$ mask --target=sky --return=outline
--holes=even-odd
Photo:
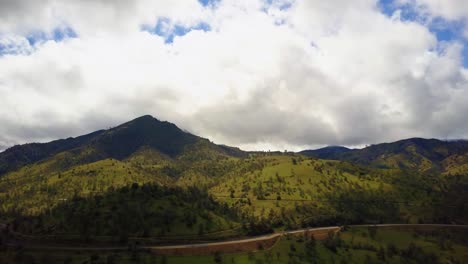
[[[183,129],[221,144],[237,146],[247,150],[298,150],[331,145],[360,146],[414,137],[449,139],[468,139],[468,0],[354,0],[145,0],[137,1],[115,0],[0,0],[0,150],[28,142],[43,142],[80,135],[104,128],[108,128],[146,114],[175,123]]]

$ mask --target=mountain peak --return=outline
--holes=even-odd
[[[124,158],[134,152],[142,146],[146,146],[157,150],[169,156],[174,156],[180,153],[185,146],[195,143],[199,137],[183,131],[174,124],[166,121],[161,121],[149,115],[144,115],[109,130],[97,139],[97,147],[109,155],[115,158]]]
[[[158,119],[153,117],[154,116],[148,115],[145,115],[138,117],[130,121],[130,122],[139,121],[155,121],[153,120],[159,121]]]
[[[144,115],[131,120],[126,122],[118,126],[119,127],[121,127],[135,124],[152,123],[161,123],[161,121],[154,117],[150,115]]]
[[[0,153],[0,175],[24,165],[33,163],[50,157],[64,151],[77,150],[84,148],[90,148],[94,150],[94,156],[88,157],[88,161],[103,158],[110,157],[118,159],[124,159],[142,147],[148,147],[158,151],[166,155],[174,157],[181,153],[186,146],[194,144],[202,138],[183,131],[174,124],[166,121],[161,121],[149,115],[144,115],[113,128],[106,130],[97,131],[80,137],[57,140],[48,143],[19,145]]]
[[[352,151],[351,149],[341,146],[336,146],[331,145],[333,146],[327,146],[322,148],[311,150],[305,150],[300,152],[300,153],[308,156],[322,158],[329,159],[333,159],[346,152]]]

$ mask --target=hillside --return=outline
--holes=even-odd
[[[60,140],[42,144],[33,144],[36,148],[47,149],[42,153],[37,149],[33,159],[19,159],[6,163],[12,171],[4,174],[0,180],[0,199],[4,193],[9,199],[2,204],[3,210],[13,210],[30,214],[37,214],[64,199],[68,199],[74,196],[87,196],[105,192],[110,188],[120,188],[133,183],[155,183],[163,185],[173,185],[176,179],[190,179],[216,177],[224,174],[234,166],[236,158],[246,155],[240,149],[216,145],[207,140],[182,131],[173,124],[168,122],[162,122],[149,116],[144,116],[108,130],[104,130],[74,139]],[[28,144],[9,149],[0,155],[5,161],[11,157],[10,153],[28,150],[32,145]],[[16,171],[12,168],[25,164]],[[62,141],[66,146],[59,147]],[[50,196],[55,197],[52,201]]]
[[[35,143],[15,146],[6,150],[0,154],[0,176],[10,171],[13,171],[24,166],[53,159],[56,155],[61,154],[59,165],[64,169],[73,165],[84,164],[106,159],[113,159],[122,160],[141,150],[144,147],[160,153],[161,155],[173,158],[181,155],[190,148],[198,144],[205,144],[211,149],[218,152],[223,155],[231,155],[236,156],[244,154],[238,149],[215,145],[207,140],[183,131],[173,124],[165,121],[160,121],[148,115],[145,115],[111,129],[105,130],[100,130],[80,137],[57,140],[47,143]],[[64,159],[64,153],[72,154],[70,159]]]
[[[464,158],[465,142],[446,143],[441,141],[411,140],[373,146],[362,150],[352,150],[336,147],[316,151],[314,155],[347,156],[340,161],[304,156],[311,153],[245,152],[236,148],[214,144],[208,140],[185,132],[169,122],[162,122],[149,116],[144,116],[111,129],[98,131],[85,136],[41,144],[33,144],[36,154],[30,155],[31,144],[15,147],[0,154],[7,169],[0,179],[0,221],[12,224],[16,232],[37,236],[52,235],[58,239],[122,240],[122,237],[148,237],[160,239],[177,236],[193,239],[254,235],[277,230],[355,223],[433,223],[468,223],[467,195],[468,181],[464,167],[468,164]],[[461,173],[427,175],[421,161],[415,162],[411,155],[431,162]],[[398,158],[406,162],[404,166],[394,166],[389,162]],[[11,158],[14,151],[28,153],[16,159]],[[382,159],[387,166],[380,165]]]
[[[381,168],[396,168],[408,170],[415,170],[420,172],[435,173],[443,172],[444,173],[466,173],[466,165],[468,162],[468,141],[443,141],[435,139],[412,138],[389,143],[385,143],[372,145],[362,149],[355,149],[351,150],[341,147],[327,148],[316,150],[308,150],[300,152],[304,155],[327,159],[342,160],[350,161],[356,163]]]
[[[46,143],[33,143],[22,145],[18,145],[10,148],[0,153],[0,176],[8,172],[19,168],[25,165],[31,164],[54,155],[58,153],[76,148],[90,143],[92,139],[102,134],[105,131],[101,130],[86,135],[75,138],[62,139]]]
[[[311,150],[306,150],[299,152],[301,154],[306,156],[318,158],[323,159],[331,159],[331,160],[335,159],[339,159],[339,158],[342,154],[347,153],[352,151],[354,150],[345,147],[339,146],[328,146],[323,148]]]

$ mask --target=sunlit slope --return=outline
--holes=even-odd
[[[468,223],[468,176],[466,172],[467,156],[463,141],[454,146],[436,141],[410,140],[366,148],[360,151],[336,148],[319,151],[328,155],[351,155],[341,160],[320,159],[296,153],[244,152],[239,149],[215,144],[206,139],[188,133],[167,122],[162,122],[149,116],[144,116],[114,128],[74,139],[66,147],[58,148],[56,141],[42,145],[53,150],[41,156],[40,160],[31,160],[16,169],[12,167],[0,176],[0,219],[5,222],[15,222],[18,228],[36,234],[78,234],[83,227],[70,216],[78,212],[83,220],[94,224],[114,220],[123,212],[135,217],[113,223],[121,230],[125,224],[131,226],[123,234],[130,236],[199,235],[213,232],[226,232],[255,235],[278,229],[291,229],[309,226],[324,226],[366,223]],[[89,236],[108,235],[113,230],[96,226],[87,231]],[[165,224],[163,211],[171,211],[174,218],[170,224]],[[192,196],[182,194],[191,189],[202,195]],[[141,186],[159,186],[154,195],[146,191],[153,189]],[[167,194],[166,190],[178,190],[182,195]],[[131,195],[132,188],[143,195]],[[191,221],[185,223],[184,217],[190,217]],[[140,204],[144,207],[135,211]]]
[[[339,160],[345,160],[360,164],[381,168],[395,168],[426,173],[439,173],[448,172],[455,167],[459,167],[467,164],[468,146],[468,142],[463,140],[455,141],[443,141],[435,139],[412,138],[389,143],[385,143],[372,145],[362,149],[354,149],[352,150],[334,147],[335,148],[327,148],[319,150],[310,150],[301,152],[305,155],[323,158]],[[466,173],[466,171],[455,170],[459,173]]]
[[[18,231],[34,234],[58,234],[75,237],[84,232],[88,236],[121,235],[125,237],[132,236],[156,236],[161,237],[186,235],[198,236],[231,229],[238,224],[234,216],[221,204],[214,201],[208,194],[203,192],[203,187],[213,183],[214,179],[232,170],[238,162],[238,158],[230,156],[222,149],[206,141],[202,140],[186,148],[178,157],[171,157],[146,146],[140,149],[125,159],[120,160],[109,158],[89,163],[69,166],[64,169],[56,164],[63,161],[63,156],[74,156],[69,153],[60,153],[49,159],[22,168],[4,175],[0,181],[0,209],[5,221],[16,220]],[[188,195],[184,194],[190,187],[195,186],[194,191],[188,191]],[[85,222],[89,229],[82,229]],[[185,189],[177,189],[180,184]],[[155,186],[162,187],[154,191]],[[140,186],[154,186],[149,188]]]
[[[207,142],[201,141],[186,148],[186,152],[179,157],[173,158],[148,147],[143,147],[127,158],[122,160],[108,158],[93,162],[71,166],[60,166],[68,158],[73,159],[73,154],[68,152],[58,154],[50,159],[27,166],[3,176],[0,180],[0,187],[1,209],[5,211],[13,210],[30,215],[37,214],[58,204],[62,201],[74,197],[85,197],[106,192],[111,188],[119,188],[134,183],[152,183],[167,186],[174,186],[179,181],[188,181],[186,185],[194,185],[196,179],[205,179],[207,183],[197,182],[198,186],[210,183],[209,178],[223,175],[232,170],[236,163],[237,158],[231,157],[222,152],[218,152]],[[190,156],[199,157],[203,156],[203,159],[197,158],[191,159]]]
[[[211,188],[210,192],[220,201],[225,202],[237,209],[248,219],[263,219],[277,226],[298,227],[309,224],[316,225],[332,224],[347,221],[356,223],[361,222],[415,222],[434,221],[435,217],[440,217],[439,210],[442,204],[453,206],[445,200],[446,194],[453,191],[455,185],[460,187],[452,193],[461,194],[466,182],[466,177],[460,177],[447,179],[442,176],[430,176],[393,169],[379,169],[360,166],[347,162],[315,159],[297,155],[254,155],[244,163],[250,164],[251,170],[223,177],[223,181]],[[458,219],[466,217],[467,207],[458,208],[461,213]],[[462,195],[454,204],[461,205],[468,198]]]

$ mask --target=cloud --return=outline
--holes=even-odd
[[[435,16],[439,16],[454,20],[463,19],[468,19],[468,2],[463,0],[398,0],[402,3],[407,3],[411,4],[416,5],[420,12],[426,12],[431,14]]]
[[[216,142],[252,149],[296,149],[325,145],[361,145],[416,136],[447,138],[467,138],[468,72],[462,65],[463,42],[457,41],[442,41],[423,23],[383,14],[374,0],[359,0],[352,3],[340,1],[251,1],[221,0],[206,5],[196,1],[22,1],[2,2],[0,11],[0,63],[0,145],[5,146],[33,141],[43,141],[82,134],[121,123],[140,115],[151,114]],[[51,35],[32,45],[27,38],[33,31]],[[77,34],[62,38],[52,37],[56,28],[68,29]],[[167,22],[166,31],[157,28],[162,22]]]
[[[90,35],[116,33],[126,32],[138,30],[142,24],[155,22],[157,18],[163,16],[170,17],[182,24],[189,25],[198,21],[200,16],[205,13],[208,7],[204,7],[196,0],[159,0],[155,1],[151,0],[132,1],[120,0],[101,0],[99,1],[87,0],[54,1],[48,0],[6,0],[1,2],[0,17],[0,31],[5,32],[15,32],[28,33],[35,30],[51,31],[58,25],[67,25],[73,28],[80,35]]]

